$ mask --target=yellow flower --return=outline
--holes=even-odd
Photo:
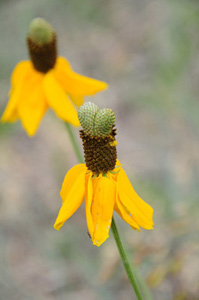
[[[113,210],[115,210],[122,218],[126,222],[134,229],[138,229],[140,232],[140,227],[147,229],[153,229],[153,222],[152,218],[153,214],[153,209],[137,195],[130,182],[125,172],[118,161],[117,161],[115,169],[104,174],[100,173],[96,178],[91,171],[87,168],[85,164],[78,164],[68,171],[63,182],[60,194],[63,202],[54,226],[55,229],[59,230],[66,220],[71,217],[74,212],[79,208],[83,201],[83,196],[85,199],[87,225],[94,245],[100,246],[109,236],[109,230],[112,222]]]
[[[31,61],[22,61],[14,69],[11,79],[11,85],[10,98],[6,108],[1,118],[1,122],[14,122],[20,119],[24,128],[29,136],[33,136],[37,129],[43,116],[48,108],[52,108],[59,118],[75,126],[79,126],[76,108],[83,104],[84,96],[89,96],[107,88],[107,84],[103,82],[75,73],[72,69],[68,61],[63,57],[57,57],[56,40],[56,36],[50,25],[45,21],[41,19],[36,19],[31,22],[28,38],[27,40]]]
[[[147,229],[153,229],[153,209],[138,196],[134,190],[125,172],[117,159],[116,141],[115,115],[111,109],[100,109],[93,103],[87,102],[78,109],[78,116],[83,129],[80,134],[83,144],[85,164],[78,164],[68,171],[63,182],[60,194],[63,202],[54,226],[58,231],[64,223],[79,207],[83,201],[83,197],[85,198],[86,214],[88,229],[94,245],[100,246],[108,237],[114,209],[133,229],[138,229],[140,232],[140,227]]]

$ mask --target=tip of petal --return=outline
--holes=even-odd
[[[146,230],[150,230],[154,229],[153,225],[154,225],[153,221],[150,223],[146,224],[143,226],[142,227]]]
[[[102,90],[104,90],[108,89],[109,85],[105,82],[101,82],[101,86]]]
[[[31,123],[29,124],[24,123],[26,124],[24,124],[23,120],[21,120],[22,124],[23,127],[26,132],[26,133],[31,139],[36,133],[38,128],[33,128],[31,125]]]
[[[18,115],[16,114],[17,113],[7,109],[7,106],[1,117],[0,118],[0,123],[8,123],[6,122],[12,123],[16,122],[18,119]]]
[[[27,134],[31,139],[35,134],[37,132],[33,131],[35,132],[28,131],[26,128],[26,132]]]
[[[96,79],[97,83],[95,89],[91,95],[93,95],[101,91],[107,90],[109,86],[108,85],[106,82],[97,80]]]
[[[146,226],[144,227],[143,228],[143,229],[148,230],[153,230],[154,229],[153,224],[154,226],[153,220],[151,224],[144,225]],[[132,229],[137,230],[139,231],[137,232],[141,232],[141,230],[139,226],[137,227],[133,227],[135,226],[130,225]]]
[[[152,224],[146,229],[149,230],[153,230],[154,228],[154,223],[152,221]]]
[[[80,123],[78,119],[74,118],[73,122],[72,120],[71,123],[72,125],[76,127],[79,127],[80,125]]]
[[[107,236],[106,239],[100,240],[93,240],[93,245],[100,247],[105,241],[108,237],[109,239],[109,236]]]
[[[60,230],[61,226],[62,228],[63,223],[55,223],[53,227],[55,228],[53,229]]]

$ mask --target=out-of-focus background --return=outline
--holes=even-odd
[[[129,256],[150,288],[154,298],[160,300],[199,300],[199,200],[199,98],[199,45],[198,41],[199,23],[199,2],[195,0],[83,0],[36,1],[24,0],[0,0],[0,109],[1,115],[5,108],[10,87],[10,76],[15,65],[20,61],[28,58],[25,39],[30,20],[35,17],[43,17],[52,24],[57,33],[59,54],[67,57],[76,72],[108,82],[110,89],[86,100],[95,101],[101,108],[110,107],[115,111],[117,122],[118,155],[137,193],[154,208],[154,216],[155,226],[153,231],[134,231],[116,215],[118,227]],[[100,248],[94,247],[87,234],[84,205],[71,217],[58,233],[52,228],[61,204],[59,192],[65,174],[77,161],[63,123],[52,111],[48,110],[35,137],[29,139],[19,121],[15,124],[0,124],[0,299],[19,300],[54,300],[71,299],[106,300],[135,299],[124,271],[112,235]]]

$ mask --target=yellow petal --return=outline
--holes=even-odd
[[[31,69],[33,69],[31,61],[22,61],[18,63],[12,73],[11,78],[11,82],[12,88],[16,87],[19,83],[20,80],[21,82],[21,78],[24,76],[25,72],[27,75],[27,71]]]
[[[92,173],[90,173],[86,175],[85,188],[85,198],[86,216],[88,229],[92,239],[93,239],[94,225],[92,217],[91,209],[93,193],[92,180]]]
[[[93,179],[95,187],[94,186],[93,193],[92,215],[93,217],[94,225],[93,244],[99,246],[109,237],[109,231],[111,224],[112,220],[113,210],[116,198],[116,185],[114,181],[109,179],[102,176],[103,177],[98,177],[94,179]]]
[[[44,90],[49,106],[55,111],[58,116],[59,117],[65,121],[72,124],[74,126],[79,126],[80,124],[78,118],[77,113],[71,101],[67,95],[65,93],[63,89],[54,76],[54,70],[51,70],[45,75],[43,84],[44,88]]]
[[[1,118],[1,122],[3,123],[8,122],[16,122],[18,119],[19,118],[18,113],[16,107],[16,105],[18,97],[15,96],[18,94],[15,94],[14,97],[10,97],[10,99],[3,114]]]
[[[42,86],[42,83],[44,76],[43,74],[35,71],[31,73],[31,74],[27,79],[20,97],[17,109],[18,109],[18,113],[21,120],[24,128],[29,136],[33,136],[38,128],[41,120],[46,111],[47,107],[47,103],[46,103],[44,94]]]
[[[55,229],[59,230],[66,221],[66,220],[72,216],[74,212],[78,209],[81,204],[82,203],[85,189],[85,170],[86,169],[82,168],[82,171],[76,174],[76,176],[75,180],[71,183],[71,187],[69,187],[67,182],[64,180],[65,183],[68,187],[68,189],[64,191],[64,193],[65,197],[64,197],[62,206],[59,212],[56,220],[54,226]],[[75,177],[72,170],[71,174],[71,178],[70,180]],[[62,188],[66,189],[63,185]],[[69,176],[70,174],[70,173],[71,169],[69,172]],[[68,178],[68,173],[66,175]]]
[[[84,102],[84,97],[82,96],[77,95],[73,95],[69,94],[70,98],[74,104],[78,106],[79,108]]]
[[[152,207],[142,200],[137,194],[133,188],[124,170],[121,168],[118,174],[117,179],[118,189],[119,199],[123,206],[126,210],[126,212],[129,212],[129,216],[135,221],[137,225],[142,227],[146,229],[152,229],[154,224],[152,218],[153,214],[153,210]],[[119,203],[118,201],[117,204]]]
[[[76,165],[68,171],[66,175],[65,176],[60,193],[60,195],[62,199],[63,203],[65,201],[66,197],[70,190],[78,175],[83,172],[85,173],[87,170],[87,166],[86,168],[85,164],[79,164],[77,165]]]
[[[21,95],[22,90],[26,83],[26,79],[31,69],[31,65],[29,61],[23,61],[19,63],[18,63],[14,70],[13,71],[11,78],[11,83],[12,85],[10,93],[9,92],[10,97],[9,101],[5,110],[1,118],[2,123],[3,122],[15,122],[18,118],[17,105]]]
[[[130,213],[124,206],[120,201],[118,197],[117,199],[114,207],[114,209],[126,223],[128,223],[132,228],[136,230],[137,228],[140,232],[140,229],[136,222],[133,219]]]
[[[72,94],[70,95],[80,96],[93,95],[98,92],[107,89],[108,85],[105,82],[94,79],[75,73],[71,68],[69,63],[65,58],[61,57],[59,57],[56,64],[55,69],[55,75],[58,80],[67,93]]]

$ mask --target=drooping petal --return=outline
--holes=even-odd
[[[84,97],[80,95],[81,96],[77,95],[68,94],[73,103],[79,107],[84,103]]]
[[[138,225],[132,217],[129,211],[124,206],[120,201],[119,197],[117,197],[116,202],[114,208],[114,209],[126,223],[128,223],[132,228],[136,230],[137,228],[140,232],[140,229]]]
[[[55,111],[58,116],[59,117],[67,122],[72,124],[74,126],[79,126],[80,124],[78,118],[77,113],[71,101],[67,95],[65,93],[63,89],[54,76],[54,70],[51,70],[45,75],[43,83],[44,90],[49,106]]]
[[[85,188],[85,198],[86,216],[88,229],[92,239],[93,239],[94,226],[91,209],[92,205],[93,195],[92,177],[92,173],[90,173],[86,175]]]
[[[87,170],[87,166],[86,168],[85,164],[80,164],[76,165],[69,170],[65,176],[60,193],[63,203],[64,202],[66,198],[78,175],[83,172],[84,172],[84,175]]]
[[[9,101],[1,118],[1,122],[3,123],[8,122],[16,122],[18,119],[19,118],[18,113],[16,108],[18,97],[17,98],[17,93],[13,94],[10,98]]]
[[[81,172],[78,173],[78,168],[80,172],[80,169],[81,165],[79,165],[74,167],[77,173],[74,181],[74,170],[70,170],[66,175],[70,182],[71,182],[71,187],[65,179],[62,188],[62,196],[64,195],[63,203],[56,220],[54,226],[55,230],[59,230],[69,217],[70,218],[73,214],[79,207],[82,203],[85,189],[85,169],[83,168],[82,167]],[[70,177],[71,174],[71,179]]]
[[[98,92],[107,89],[108,85],[105,82],[90,78],[79,74],[74,72],[71,68],[69,63],[65,58],[61,57],[60,56],[57,60],[54,72],[57,79],[66,92],[72,95],[79,96],[93,95]]]
[[[11,78],[11,86],[12,84],[11,90],[9,94],[10,99],[2,116],[1,119],[2,122],[14,122],[19,118],[18,113],[16,108],[20,98],[23,88],[26,84],[26,78],[28,74],[31,69],[31,63],[28,61],[23,61],[19,63],[18,63],[13,72]]]
[[[27,61],[29,60],[25,61],[22,61],[18,63],[12,73],[11,78],[11,84],[12,88],[15,88],[19,83],[20,80],[21,82],[21,78],[25,75],[23,74],[27,74],[27,72],[31,69],[33,69],[31,61]]]
[[[152,229],[154,224],[153,221],[152,217],[153,215],[153,211],[152,207],[142,200],[137,194],[133,188],[124,170],[121,168],[119,174],[118,172],[117,180],[118,190],[119,200],[117,203],[118,206],[119,202],[120,201],[123,206],[129,214],[133,221],[135,221],[137,225],[142,227],[146,229]],[[127,221],[127,216],[124,212],[120,205],[120,212],[123,212],[123,218],[125,215],[125,217]],[[128,223],[131,225],[129,222]]]
[[[36,132],[39,126],[41,120],[46,111],[47,107],[48,107],[45,98],[42,86],[42,82],[44,77],[45,76],[41,73],[33,70],[26,79],[26,81],[23,87],[23,90],[20,96],[19,102],[17,108],[19,116],[22,122],[22,124],[24,128],[29,136],[33,136]]]
[[[116,185],[114,181],[102,176],[103,177],[98,177],[94,179],[93,180],[94,189],[93,190],[92,216],[93,216],[94,225],[93,244],[99,246],[109,237],[109,231],[111,224],[112,220],[113,210],[116,198]]]

